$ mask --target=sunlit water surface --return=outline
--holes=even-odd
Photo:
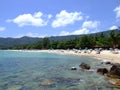
[[[105,77],[96,73],[96,68],[101,67],[102,67],[101,61],[97,59],[88,57],[78,56],[64,55],[49,53],[33,52],[13,51],[0,51],[0,90],[119,90],[119,88],[114,88],[110,86],[104,78]],[[80,62],[84,62],[90,65],[91,66],[91,70],[90,71],[82,70],[78,66],[82,63]],[[78,68],[78,69],[73,71],[71,70],[70,70],[73,66]]]

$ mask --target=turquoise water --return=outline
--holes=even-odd
[[[50,53],[31,52],[9,51],[0,51],[0,90],[119,90],[118,88],[114,88],[109,85],[108,84],[104,78],[104,77],[96,73],[96,68],[98,67],[102,67],[100,63],[101,61],[94,58],[79,56],[62,55]],[[87,71],[79,69],[75,71],[71,71],[70,68],[74,66],[75,67],[79,68],[79,66],[81,62],[84,62],[90,65],[92,69],[93,70]],[[47,81],[48,83],[46,84],[45,82]]]

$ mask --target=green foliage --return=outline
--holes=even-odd
[[[95,44],[95,40],[93,36],[85,35],[81,37],[80,36],[79,41],[77,45],[78,48],[86,48],[86,47],[90,48],[94,46]]]
[[[119,45],[120,38],[118,37],[120,36],[119,33],[115,33],[115,31],[113,29],[110,33],[110,39],[111,43],[110,43],[112,46],[114,48]]]
[[[119,47],[120,49],[120,30],[118,30],[116,34],[115,30],[113,30],[109,32],[107,36],[107,33],[92,34],[90,35],[80,35],[82,36],[78,38],[78,37],[72,39],[66,40],[67,39],[59,41],[58,39],[58,41],[54,40],[50,40],[50,38],[44,38],[38,42],[31,44],[20,44],[13,47],[10,45],[11,46],[7,48],[12,49],[68,49],[79,48],[77,49],[82,48],[93,48],[97,47],[108,48],[112,47],[114,48]],[[26,39],[30,39],[25,37],[23,38],[26,42],[28,40]],[[15,44],[18,41],[14,41]],[[2,48],[0,49],[4,49],[6,48]],[[29,41],[32,40],[31,38]]]
[[[49,38],[43,38],[42,43],[42,48],[45,49],[49,49],[50,47],[50,42]]]

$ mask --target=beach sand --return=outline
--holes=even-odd
[[[103,50],[99,53],[101,54],[96,54],[96,51],[93,50],[91,53],[84,53],[84,51],[79,52],[78,50],[78,52],[73,50],[43,50],[40,52],[46,52],[53,53],[66,54],[73,55],[86,56],[98,58],[110,60],[113,62],[118,63],[120,63],[120,50],[116,52],[118,52],[118,54],[114,54],[109,50]]]

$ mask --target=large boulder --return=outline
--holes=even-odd
[[[117,64],[113,64],[113,65],[110,69],[109,73],[106,75],[106,79],[108,82],[110,84],[115,87],[120,87],[120,64],[116,63]]]
[[[103,75],[109,72],[108,71],[106,68],[98,68],[97,70],[97,74],[98,73]]]
[[[79,66],[80,68],[89,70],[90,68],[90,66],[89,65],[85,63],[81,63]]]
[[[109,73],[111,74],[109,75],[116,75],[120,77],[120,64],[113,64],[113,66],[111,68]]]
[[[113,86],[114,87],[120,87],[120,79],[118,78],[112,77],[114,76],[108,76],[108,74],[105,78],[109,84]]]

